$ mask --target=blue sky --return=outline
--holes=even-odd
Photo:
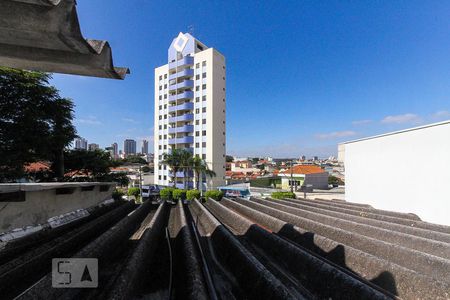
[[[63,96],[72,98],[76,105],[76,123],[78,134],[103,147],[117,141],[122,149],[124,138],[153,139],[153,86],[154,68],[167,62],[167,48],[178,32],[192,30],[193,35],[207,45],[215,48],[225,55],[227,62],[227,153],[238,156],[269,155],[277,157],[312,155],[326,156],[336,154],[338,142],[410,127],[450,119],[450,1],[216,1],[147,1],[91,0],[78,2],[78,12],[83,33],[86,38],[107,39],[112,47],[115,66],[128,66],[132,73],[123,81],[55,74],[52,83],[59,88]]]

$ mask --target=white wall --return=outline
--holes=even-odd
[[[450,225],[450,121],[448,121],[358,141],[345,143],[345,159],[346,201],[368,203],[376,208],[417,214],[422,220],[440,224]]]

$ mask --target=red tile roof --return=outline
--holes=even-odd
[[[26,172],[31,173],[39,172],[42,171],[46,171],[50,169],[50,164],[49,164],[45,162],[35,162],[24,166]]]
[[[314,165],[296,165],[298,166],[294,166],[293,169],[292,173],[295,174],[309,174],[324,173],[325,171],[321,167]],[[279,173],[283,174],[290,174],[291,172],[291,168],[288,169],[282,172]]]

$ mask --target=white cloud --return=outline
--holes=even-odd
[[[406,113],[406,114],[399,115],[395,115],[387,116],[381,120],[381,123],[386,124],[395,124],[414,123],[420,123],[421,119],[418,115],[410,113]]]
[[[432,117],[435,119],[449,119],[450,117],[450,112],[445,110],[440,110],[442,111],[436,111],[438,112],[434,113]]]
[[[367,124],[372,123],[372,120],[366,119],[364,120],[357,120],[352,122],[352,125],[356,125],[355,126],[359,125],[363,125]]]
[[[316,138],[321,139],[334,139],[339,138],[348,137],[356,135],[356,132],[348,130],[346,131],[339,131],[328,133],[316,134]]]
[[[134,124],[140,123],[134,119],[130,118],[122,118],[122,121]]]
[[[77,118],[75,121],[76,124],[95,125],[102,125],[102,122],[99,120],[94,116],[89,116],[85,118]]]

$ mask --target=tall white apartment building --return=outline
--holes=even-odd
[[[200,186],[203,190],[215,188],[225,183],[225,162],[226,136],[225,127],[226,75],[225,59],[223,55],[213,48],[209,48],[189,34],[180,33],[173,41],[168,50],[168,63],[155,69],[155,113],[154,136],[154,149],[155,183],[168,186],[172,185],[173,175],[167,166],[161,163],[163,159],[163,153],[167,153],[176,148],[183,148],[204,159],[216,174],[213,178],[203,176]],[[177,172],[177,187],[183,187],[183,172]],[[188,174],[189,187],[195,187],[196,183],[193,174]]]

